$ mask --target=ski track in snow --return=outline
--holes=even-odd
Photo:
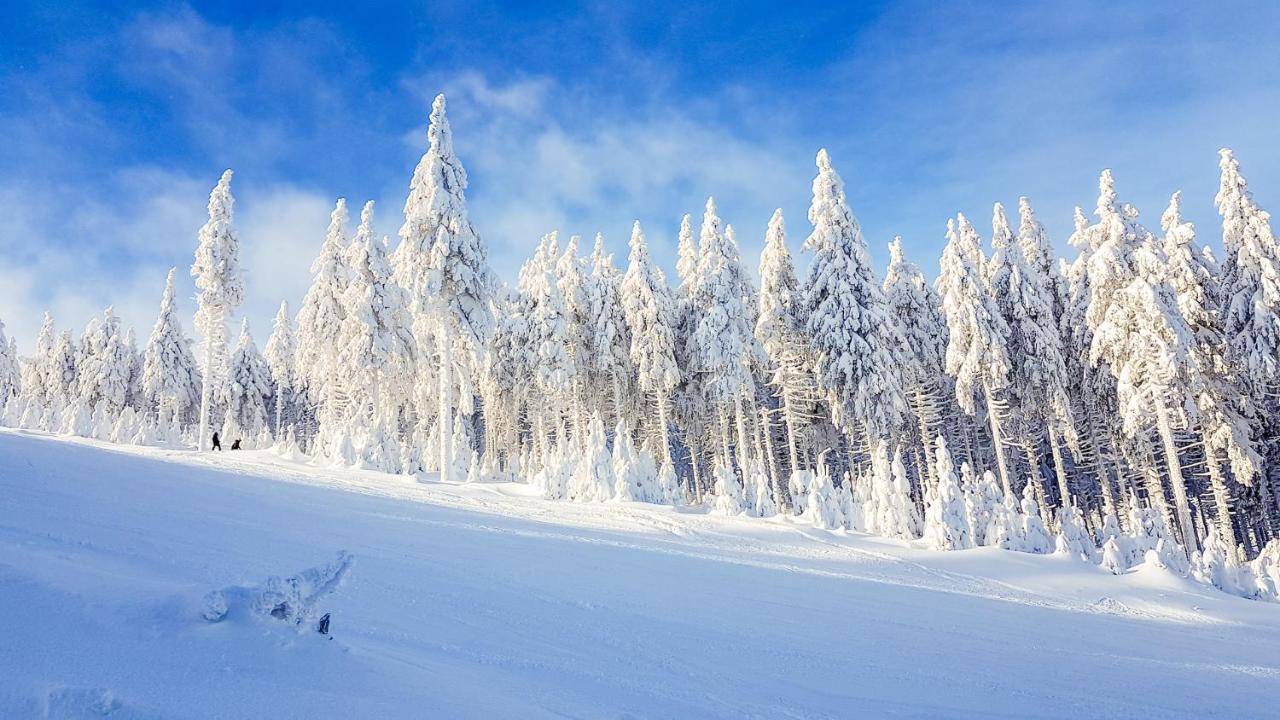
[[[1118,577],[1064,558],[988,550],[941,553],[902,541],[818,530],[791,518],[726,518],[691,509],[628,503],[584,504],[542,500],[520,484],[449,484],[363,471],[314,467],[261,451],[205,454],[0,431],[0,617],[13,623],[0,646],[0,718],[47,717],[787,717],[1273,717],[1280,676],[1280,606],[1235,598],[1176,578],[1149,573]],[[335,640],[254,620],[206,624],[197,617],[204,592],[328,562],[339,548],[357,556],[349,580],[331,597]]]

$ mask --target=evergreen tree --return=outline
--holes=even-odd
[[[287,409],[291,408],[295,401],[297,379],[295,369],[295,356],[297,351],[296,332],[287,301],[282,301],[275,319],[272,332],[264,349],[264,354],[274,385],[274,435],[278,443],[285,439],[284,424]],[[294,419],[291,413],[289,419]]]
[[[208,450],[207,438],[214,388],[218,382],[225,381],[226,355],[226,320],[244,301],[244,285],[239,260],[239,242],[232,225],[234,200],[229,189],[233,171],[226,170],[211,193],[208,205],[209,220],[198,232],[198,244],[191,273],[199,292],[197,300],[196,329],[204,338],[204,356],[200,413],[197,435],[199,450]]]
[[[174,297],[176,268],[169,270],[157,319],[145,350],[142,378],[142,388],[148,403],[148,410],[157,411],[162,427],[174,422],[187,423],[199,400],[201,380],[191,349],[191,342],[182,329]]]
[[[804,299],[800,291],[791,255],[786,245],[785,228],[781,209],[775,211],[768,226],[759,269],[761,280],[755,337],[767,356],[772,369],[771,380],[781,400],[781,409],[787,444],[788,469],[792,473],[804,471],[798,445],[802,414],[811,403],[813,394],[813,379],[808,369],[811,361],[804,311]],[[774,488],[775,497],[782,498],[780,486]]]
[[[628,403],[626,399],[627,389],[630,385],[633,371],[629,353],[631,340],[621,297],[622,276],[612,264],[612,256],[604,253],[602,236],[597,234],[591,259],[588,286],[588,308],[587,315],[589,391],[591,397],[612,396],[616,418],[624,417]]]
[[[484,246],[468,217],[465,196],[468,176],[453,150],[452,133],[445,112],[445,97],[439,94],[433,102],[428,131],[429,147],[416,168],[404,209],[405,220],[400,230],[401,244],[396,253],[397,276],[408,292],[415,333],[420,348],[433,348],[438,354],[438,382],[441,478],[446,481],[452,480],[453,414],[456,407],[470,412],[470,396],[494,326],[490,307],[493,291]],[[464,397],[455,398],[455,388],[462,388]]]
[[[814,228],[804,247],[816,253],[804,289],[807,329],[815,350],[814,370],[818,387],[825,392],[834,423],[850,438],[889,438],[900,430],[908,412],[905,392],[895,370],[904,340],[889,315],[880,286],[874,280],[867,249],[858,224],[846,202],[842,180],[832,166],[826,150],[820,150],[817,156],[818,173],[813,183],[813,198],[808,217]]]
[[[298,381],[305,387],[309,401],[317,406],[316,414],[320,424],[316,449],[321,454],[331,454],[335,449],[330,446],[341,422],[342,405],[345,399],[339,356],[342,340],[342,330],[346,315],[345,296],[351,279],[345,257],[347,250],[346,228],[348,215],[345,199],[339,197],[330,216],[330,222],[318,255],[311,264],[312,282],[303,300],[297,319],[297,348],[294,362]]]
[[[4,333],[4,323],[0,319],[0,412],[3,412],[10,400],[20,393],[21,385],[16,345],[9,342]]]
[[[132,362],[120,324],[112,308],[108,307],[100,321],[95,320],[87,326],[81,347],[81,356],[77,363],[76,396],[86,407],[96,409],[100,404],[109,417],[113,417],[124,408],[127,399]]]
[[[646,241],[640,224],[637,220],[633,225],[628,268],[621,284],[621,299],[631,338],[630,357],[637,374],[639,390],[649,397],[657,415],[655,439],[661,452],[660,461],[663,467],[671,463],[667,416],[670,395],[681,378],[674,354],[675,340],[672,327],[674,302],[662,271],[650,262]]]
[[[1003,394],[1009,383],[1010,366],[1007,342],[1009,330],[984,277],[984,260],[978,234],[962,213],[953,221],[948,220],[947,231],[948,243],[944,249],[937,286],[949,330],[949,340],[946,352],[946,372],[956,380],[956,398],[965,414],[974,415],[976,397],[980,392],[984,400],[1003,492],[1007,495],[1013,494],[1009,466],[1005,456],[1003,421]]]
[[[267,426],[267,406],[273,393],[270,372],[251,335],[248,318],[242,320],[238,343],[230,358],[229,367],[228,400],[227,404],[229,416],[234,432],[229,438],[241,439],[251,443],[262,435]]]

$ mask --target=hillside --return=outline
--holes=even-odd
[[[1239,599],[1147,567],[1121,577],[1070,559],[985,549],[941,554],[899,541],[816,530],[787,519],[728,518],[639,503],[574,504],[533,498],[525,485],[448,485],[379,473],[310,467],[264,451],[212,454],[112,445],[2,430],[0,446],[0,717],[202,718],[207,717],[710,717],[1264,717],[1273,712],[1280,675],[1280,606]],[[332,615],[332,639],[273,620],[234,616],[216,624],[201,620],[202,599],[209,590],[261,581],[331,561],[341,549],[356,558],[348,578],[321,606]]]

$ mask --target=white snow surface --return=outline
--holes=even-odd
[[[1273,717],[1280,680],[1280,606],[1232,597],[1147,565],[1121,577],[1063,556],[1032,555],[987,548],[945,553],[902,541],[817,530],[796,520],[717,516],[693,509],[618,502],[583,504],[542,500],[530,485],[448,484],[364,471],[316,468],[262,450],[215,454],[121,446],[0,429],[0,718],[412,718],[474,718]],[[327,563],[344,549],[356,559],[344,582],[320,604],[332,617],[332,638],[245,613],[214,624],[200,618],[205,593]]]

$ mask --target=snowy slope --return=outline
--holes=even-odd
[[[535,499],[520,485],[449,486],[378,474],[307,467],[264,452],[211,455],[117,446],[0,431],[0,718],[89,717],[109,709],[111,718],[378,717],[721,717],[1274,717],[1280,681],[1280,606],[1231,597],[1151,570],[1120,578],[1066,559],[988,550],[941,554],[882,539],[817,531],[786,520],[732,519],[639,504],[578,505]],[[206,591],[328,562],[343,548],[357,558],[351,576],[323,607],[333,612],[333,639],[244,618],[210,625],[198,617]]]

